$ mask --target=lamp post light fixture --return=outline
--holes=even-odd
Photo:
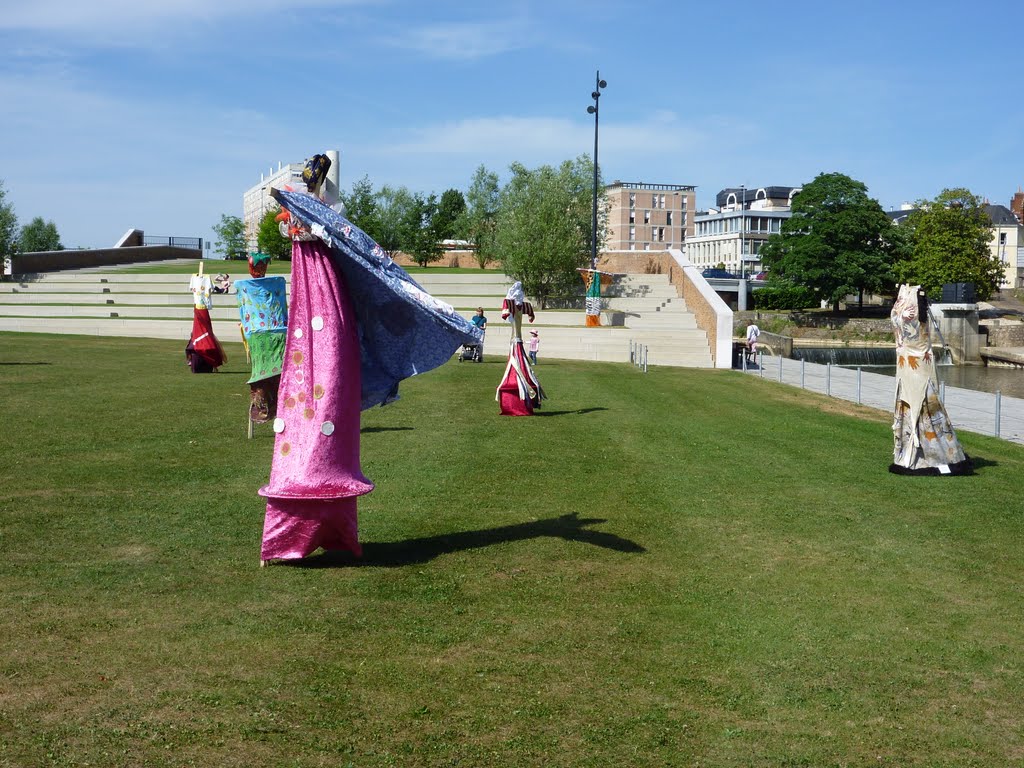
[[[596,84],[595,89],[592,93],[594,104],[587,107],[587,112],[594,115],[595,121],[593,165],[593,193],[591,247],[591,270],[597,269],[597,215],[598,181],[599,174],[598,167],[598,134],[599,112],[599,101],[601,90],[607,86],[607,81],[600,79],[599,69],[596,74]]]

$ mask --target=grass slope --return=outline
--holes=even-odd
[[[551,396],[539,418],[501,419],[492,397],[503,363],[453,364],[405,383],[401,402],[363,414],[363,467],[379,487],[359,503],[364,563],[320,554],[303,566],[257,567],[263,504],[256,491],[268,476],[273,433],[265,426],[246,440],[247,370],[239,345],[228,345],[231,362],[220,375],[190,376],[178,342],[0,334],[0,413],[6,437],[0,484],[0,766],[433,766],[437,765],[982,766],[1015,764],[1023,758],[1022,701],[1024,530],[1020,489],[1024,449],[989,437],[961,435],[980,470],[967,478],[907,478],[888,474],[891,438],[887,416],[726,371],[653,369],[646,376],[627,366],[556,361],[537,368]]]

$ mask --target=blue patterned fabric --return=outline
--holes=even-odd
[[[287,325],[286,281],[282,276],[237,280],[235,285],[241,322],[244,336],[248,339],[252,333],[268,331],[284,331]]]
[[[310,195],[281,191],[275,194],[283,206],[327,245],[332,257],[344,276],[356,312],[361,358],[362,388],[361,408],[365,409],[395,399],[398,384],[402,379],[428,371],[447,362],[462,344],[481,344],[483,334],[450,306],[430,296],[367,235],[338,213]]]

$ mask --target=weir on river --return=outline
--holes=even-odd
[[[852,368],[895,367],[896,363],[895,347],[794,347],[791,358],[819,364],[829,364]],[[934,349],[936,364],[940,366],[953,364],[949,350],[936,345]]]

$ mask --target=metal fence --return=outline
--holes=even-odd
[[[827,364],[819,364],[777,356],[766,359],[761,352],[755,363],[748,363],[744,355],[740,370],[761,377],[882,410],[892,410],[894,403],[896,380],[890,376]],[[1004,396],[998,391],[991,393],[946,386],[944,382],[939,382],[939,395],[955,427],[1003,438],[1018,443],[1024,443],[1024,399]]]
[[[203,238],[145,236],[143,244],[147,246],[155,246],[155,245],[176,247],[186,249],[202,251],[203,243]]]

